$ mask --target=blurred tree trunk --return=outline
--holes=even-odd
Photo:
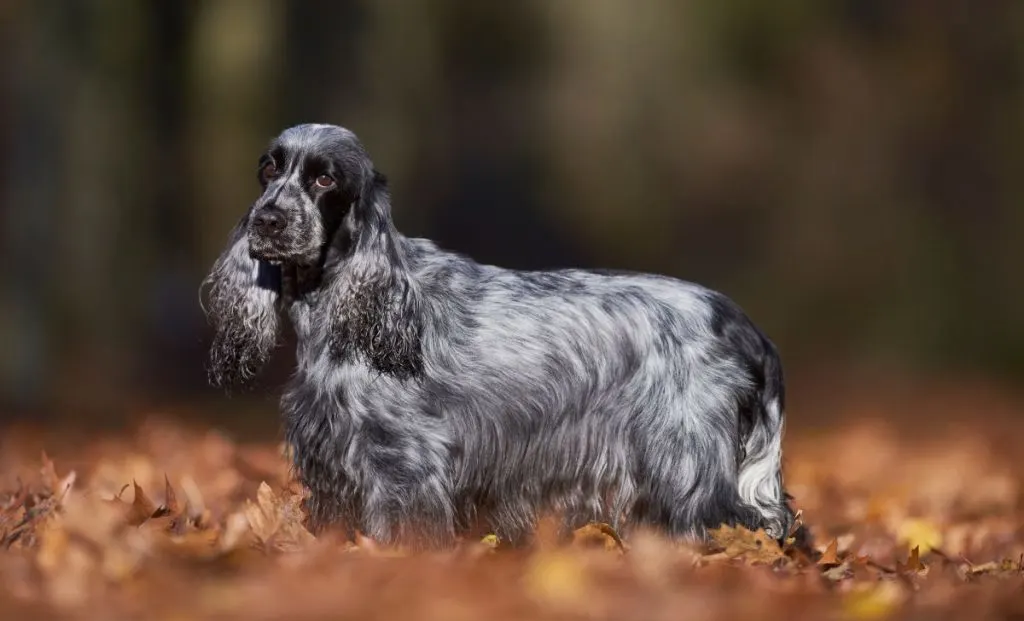
[[[125,389],[131,349],[137,346],[139,311],[145,280],[154,263],[152,229],[147,224],[151,211],[154,180],[160,173],[154,162],[153,126],[146,114],[147,79],[154,55],[149,3],[123,3],[116,0],[91,0],[63,10],[68,46],[63,48],[69,72],[63,111],[63,153],[67,174],[62,203],[63,215],[57,231],[58,261],[69,276],[61,281],[61,306],[68,311],[63,325],[73,331],[61,340],[74,346],[64,358],[66,384],[57,392],[71,407],[93,403],[103,407],[118,404]]]
[[[54,278],[59,276],[53,252],[52,234],[58,221],[60,162],[53,162],[52,155],[59,151],[60,131],[58,123],[62,103],[61,83],[66,71],[58,57],[42,52],[58,44],[59,38],[54,29],[55,16],[36,3],[5,3],[0,21],[0,48],[6,61],[0,69],[0,118],[4,121],[0,131],[3,147],[0,151],[0,199],[2,223],[0,227],[0,260],[5,267],[0,276],[0,343],[0,389],[4,408],[33,409],[47,406],[46,398],[53,383],[51,364],[55,353],[50,331],[54,322],[53,310]],[[39,75],[50,75],[52,79],[44,83],[35,78]]]

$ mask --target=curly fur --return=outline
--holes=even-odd
[[[447,546],[462,531],[481,520],[505,540],[524,541],[541,512],[560,512],[568,526],[599,519],[621,528],[639,524],[656,526],[675,536],[700,538],[720,523],[742,524],[784,537],[792,521],[780,472],[784,403],[782,368],[775,347],[729,298],[703,287],[663,276],[574,270],[522,272],[482,264],[395,231],[386,183],[353,133],[331,125],[301,125],[283,131],[260,161],[274,163],[279,174],[263,181],[263,193],[243,219],[209,277],[217,336],[211,349],[211,380],[218,385],[249,381],[277,342],[278,312],[289,316],[298,338],[297,367],[281,399],[286,439],[294,449],[296,474],[310,491],[307,507],[314,528],[341,525],[384,542]],[[252,227],[252,216],[268,208],[284,213],[287,227],[270,239]],[[271,262],[279,266],[279,279],[261,278]],[[324,173],[337,182],[328,190],[315,184]]]
[[[204,285],[209,285],[208,315],[213,319],[215,334],[210,354],[209,379],[212,385],[224,387],[247,382],[252,379],[268,360],[277,343],[279,317],[275,307],[277,292],[259,285],[273,279],[273,268],[267,264],[254,262],[249,256],[244,219],[232,232],[228,249],[216,262]]]

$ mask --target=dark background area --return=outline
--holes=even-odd
[[[238,217],[258,195],[254,167],[264,145],[285,126],[314,120],[354,129],[392,184],[397,225],[405,234],[430,237],[479,261],[521,268],[580,266],[656,271],[709,285],[734,297],[781,347],[793,396],[819,391],[829,377],[900,383],[904,377],[976,378],[1014,387],[1024,376],[1024,129],[1024,4],[1017,0],[741,0],[736,2],[595,0],[484,2],[383,0],[313,1],[7,0],[0,5],[0,382],[0,420],[28,416],[93,423],[155,408],[191,407],[214,423],[236,414],[272,424],[278,383],[288,371],[289,351],[253,397],[228,400],[205,386],[204,357],[209,334],[198,304],[198,286]]]

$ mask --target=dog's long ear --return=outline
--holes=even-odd
[[[203,288],[209,287],[208,301],[204,309],[216,332],[209,353],[208,378],[213,386],[225,388],[246,384],[253,379],[269,358],[278,341],[280,327],[277,303],[280,293],[280,269],[250,257],[246,229],[247,215],[233,229],[227,247],[217,260],[203,283]]]
[[[331,319],[331,344],[333,353],[343,359],[360,357],[378,371],[402,379],[417,376],[422,370],[421,341],[421,302],[419,292],[409,273],[404,239],[395,230],[391,215],[390,196],[384,176],[370,168],[366,174],[354,202],[346,213],[333,242],[326,265],[325,286],[327,310]]]

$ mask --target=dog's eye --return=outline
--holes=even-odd
[[[270,162],[265,165],[261,171],[261,175],[264,181],[268,181],[278,175],[278,170],[276,166],[273,162]]]
[[[334,179],[327,175],[321,175],[317,177],[315,181],[318,186],[322,188],[328,188],[332,187],[335,183]]]

